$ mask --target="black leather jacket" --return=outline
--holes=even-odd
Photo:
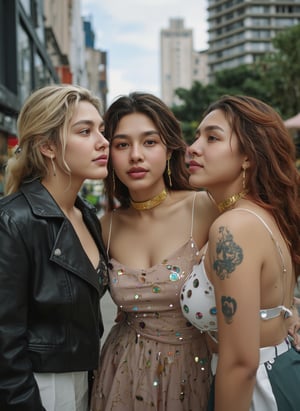
[[[0,411],[39,411],[43,409],[33,372],[51,372],[55,373],[90,370],[97,368],[100,338],[103,332],[103,327],[99,304],[100,298],[105,291],[107,283],[107,259],[102,241],[100,224],[93,207],[77,197],[76,205],[81,211],[85,222],[99,248],[101,255],[99,269],[95,270],[83,249],[72,226],[40,181],[36,180],[22,186],[18,193],[0,199],[0,402]]]

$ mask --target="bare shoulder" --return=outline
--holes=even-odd
[[[218,216],[215,220],[211,226],[209,236],[210,241],[212,240],[216,240],[218,236],[222,233],[226,232],[227,234],[248,244],[252,243],[252,245],[263,242],[266,237],[269,237],[269,233],[266,228],[257,216],[252,213],[241,209],[235,209],[224,213]]]
[[[200,191],[196,193],[194,210],[195,216],[195,222],[200,224],[201,226],[206,225],[204,226],[209,227],[215,220],[219,215],[219,211],[215,203],[206,191]]]

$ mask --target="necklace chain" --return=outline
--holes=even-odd
[[[223,212],[230,208],[239,200],[243,198],[247,195],[248,191],[249,190],[244,190],[240,192],[231,196],[218,204],[218,208],[220,212]]]
[[[153,208],[157,206],[163,202],[166,199],[167,195],[168,194],[166,189],[163,189],[163,191],[151,199],[141,202],[136,202],[131,199],[130,202],[133,208],[140,211],[148,210]]]

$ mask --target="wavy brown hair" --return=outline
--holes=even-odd
[[[300,206],[299,202],[300,184],[300,174],[296,167],[296,152],[295,145],[279,114],[267,104],[255,98],[244,96],[231,96],[225,95],[216,102],[210,105],[204,116],[214,110],[222,110],[230,124],[232,130],[237,136],[239,143],[240,151],[248,157],[251,166],[247,171],[246,185],[255,203],[268,210],[272,213],[289,247],[296,270],[296,278],[300,273]]]
[[[180,190],[184,189],[191,190],[188,180],[188,172],[185,161],[186,145],[182,135],[180,124],[173,113],[163,101],[152,94],[140,92],[134,92],[125,96],[121,96],[110,105],[104,117],[105,127],[105,137],[111,142],[120,121],[124,116],[134,113],[141,113],[147,116],[155,125],[163,142],[168,150],[172,151],[172,155],[170,159],[170,167],[172,175],[172,190]],[[119,201],[122,207],[127,208],[130,204],[130,197],[128,189],[117,177],[114,173],[112,163],[110,158],[108,165],[108,176],[105,180],[105,187],[108,203],[108,209],[111,210],[115,207],[115,198]],[[164,180],[166,187],[170,188],[167,170],[164,171]]]

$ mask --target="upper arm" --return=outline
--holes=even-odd
[[[0,361],[1,365],[0,380],[0,389],[1,393],[0,406],[1,409],[6,409],[8,404],[14,403],[17,408],[19,406],[30,410],[34,405],[36,410],[43,410],[40,400],[36,384],[32,372],[32,365],[28,355],[28,345],[27,347],[28,331],[27,326],[30,265],[30,256],[27,247],[28,239],[22,237],[22,233],[18,228],[18,226],[7,214],[3,213],[0,216],[0,241],[1,245],[0,264]]]
[[[211,277],[215,290],[218,321],[218,326],[220,346],[220,353],[224,350],[226,354],[233,353],[235,358],[243,359],[251,354],[256,355],[258,351],[260,339],[260,319],[259,315],[260,303],[260,276],[262,264],[262,260],[253,227],[252,220],[241,219],[232,212],[218,218],[212,226],[210,231],[208,252]]]

